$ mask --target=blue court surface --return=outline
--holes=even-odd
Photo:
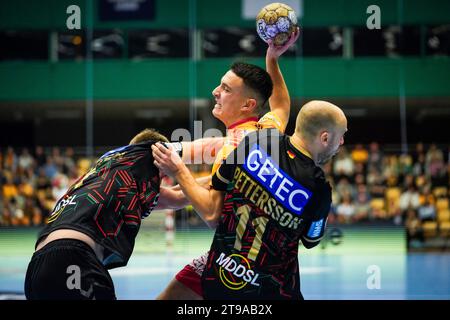
[[[450,254],[444,251],[436,252],[407,253],[403,229],[393,228],[366,227],[364,228],[342,228],[343,238],[339,241],[324,240],[322,245],[310,250],[300,247],[299,252],[302,294],[308,300],[450,300]],[[178,271],[193,258],[205,252],[209,247],[213,234],[210,230],[186,230],[175,232],[172,246],[166,243],[166,235],[164,231],[143,227],[136,243],[135,251],[129,262],[128,266],[111,270],[111,274],[115,283],[118,300],[152,300],[160,293]],[[37,229],[0,229],[0,299],[23,298],[23,285],[26,268],[32,253]]]

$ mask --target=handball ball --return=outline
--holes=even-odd
[[[288,41],[290,34],[294,31],[297,26],[297,19],[295,11],[288,5],[281,3],[272,3],[262,8],[256,18],[256,22],[257,32],[261,39],[267,42],[272,39],[275,45],[280,46],[284,45]]]

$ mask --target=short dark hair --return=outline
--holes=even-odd
[[[242,62],[236,62],[231,65],[231,71],[241,78],[246,86],[254,91],[258,94],[261,101],[257,101],[258,110],[261,110],[270,97],[272,93],[273,87],[273,83],[271,78],[269,74],[263,69],[258,66]]]

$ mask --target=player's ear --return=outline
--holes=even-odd
[[[249,113],[254,113],[257,107],[257,104],[256,99],[251,98],[247,98],[249,99],[246,99],[246,103],[245,104],[242,108],[243,111],[245,111]]]
[[[320,141],[323,146],[328,146],[329,141],[330,137],[330,135],[328,131],[322,131],[320,134]]]

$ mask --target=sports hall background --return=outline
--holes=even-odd
[[[126,144],[135,133],[146,127],[156,128],[169,137],[178,128],[187,128],[196,139],[207,129],[216,128],[224,132],[224,126],[211,116],[213,101],[211,93],[233,60],[242,60],[264,66],[265,45],[256,34],[254,17],[259,8],[272,1],[242,0],[217,1],[205,0],[80,1],[76,0],[14,0],[0,3],[0,299],[22,299],[25,270],[32,253],[36,234],[55,203],[71,182],[87,168],[91,161],[110,148]],[[286,133],[293,133],[296,113],[304,102],[314,99],[328,100],[342,107],[348,116],[349,128],[344,149],[325,170],[334,187],[333,204],[327,235],[320,246],[308,251],[300,248],[302,290],[306,299],[450,299],[450,229],[449,192],[450,151],[448,125],[450,121],[450,2],[443,0],[288,0],[299,16],[301,35],[295,47],[279,60],[292,98],[291,118]],[[112,271],[119,299],[153,299],[183,265],[209,248],[213,233],[204,226],[191,207],[175,212],[155,212],[145,220],[129,265]],[[377,4],[381,11],[381,30],[369,30],[366,25],[368,6]],[[81,10],[81,30],[69,30],[66,25],[69,5],[77,5]],[[195,173],[201,175],[210,169],[206,166],[192,166]],[[193,126],[196,120],[201,122],[201,128]]]

